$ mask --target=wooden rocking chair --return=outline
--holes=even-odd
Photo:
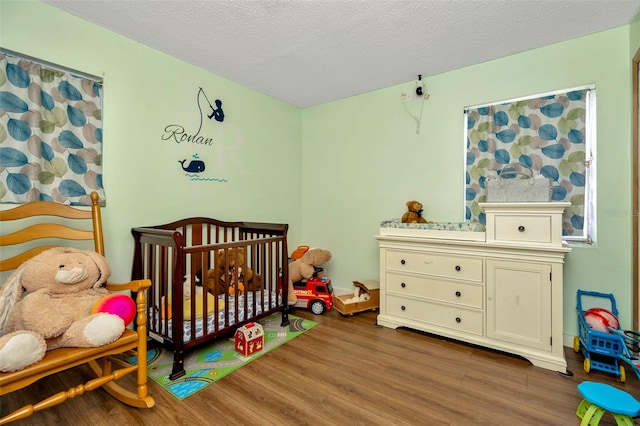
[[[27,405],[0,419],[0,425],[31,416],[34,412],[54,406],[83,393],[102,387],[110,394],[124,403],[134,407],[147,408],[154,406],[154,400],[148,395],[146,350],[147,344],[147,331],[145,309],[146,302],[145,291],[152,283],[148,280],[138,280],[123,284],[105,284],[109,291],[129,290],[134,294],[137,307],[136,330],[126,329],[120,338],[113,343],[95,348],[62,348],[48,351],[43,359],[30,367],[14,372],[0,373],[0,397],[28,386],[42,378],[86,363],[96,377],[88,382],[58,393],[32,405]],[[32,202],[12,209],[0,211],[0,221],[5,233],[7,228],[17,229],[16,223],[25,223],[25,227],[0,237],[0,246],[3,252],[3,258],[0,262],[0,272],[15,270],[26,260],[53,246],[43,245],[33,248],[33,241],[44,239],[65,241],[61,245],[82,244],[81,240],[93,240],[95,252],[105,255],[98,193],[93,192],[91,196],[92,204],[91,209],[80,209],[53,202]],[[137,376],[137,392],[126,390],[114,381],[134,372]],[[4,260],[7,251],[6,245],[28,250]],[[137,355],[137,365],[129,365],[122,357]],[[34,223],[34,218],[47,221]],[[70,222],[83,224],[70,226]],[[86,250],[91,247],[78,247]]]

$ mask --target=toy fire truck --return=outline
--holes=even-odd
[[[314,314],[319,315],[333,307],[333,290],[330,279],[325,276],[320,277],[316,276],[307,280],[300,281],[293,283],[294,291],[298,301],[294,306],[311,310]]]

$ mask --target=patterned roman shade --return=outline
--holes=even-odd
[[[101,86],[99,81],[56,69],[34,61],[0,53],[0,203],[24,203],[32,201],[43,200],[75,205],[91,205],[89,195],[93,190],[98,191],[104,203],[102,179],[102,115]]]
[[[551,178],[553,182],[552,201],[568,201],[572,204],[565,212],[563,223],[563,236],[585,236],[585,200],[589,197],[587,185],[591,154],[587,150],[588,114],[587,108],[590,89],[582,89],[527,99],[472,108],[466,111],[467,122],[466,177],[466,220],[485,224],[484,214],[480,210],[477,204],[486,200],[486,178],[494,176],[507,165],[513,164],[517,167],[530,167],[535,175]]]

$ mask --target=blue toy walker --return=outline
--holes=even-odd
[[[584,358],[584,371],[588,373],[592,370],[598,370],[614,374],[619,377],[621,382],[625,382],[626,378],[624,366],[620,364],[619,360],[623,358],[624,352],[627,348],[619,332],[608,333],[591,329],[588,325],[584,316],[583,305],[582,300],[583,296],[608,299],[612,308],[610,310],[617,318],[618,312],[613,294],[609,294],[590,291],[577,290],[578,336],[574,336],[573,348],[575,352],[582,351]]]

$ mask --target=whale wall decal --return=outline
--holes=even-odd
[[[184,171],[187,172],[196,173],[200,173],[204,171],[205,169],[205,164],[203,161],[199,160],[192,160],[186,168],[183,164],[187,161],[186,159],[181,161],[179,159],[178,161],[181,165]]]

